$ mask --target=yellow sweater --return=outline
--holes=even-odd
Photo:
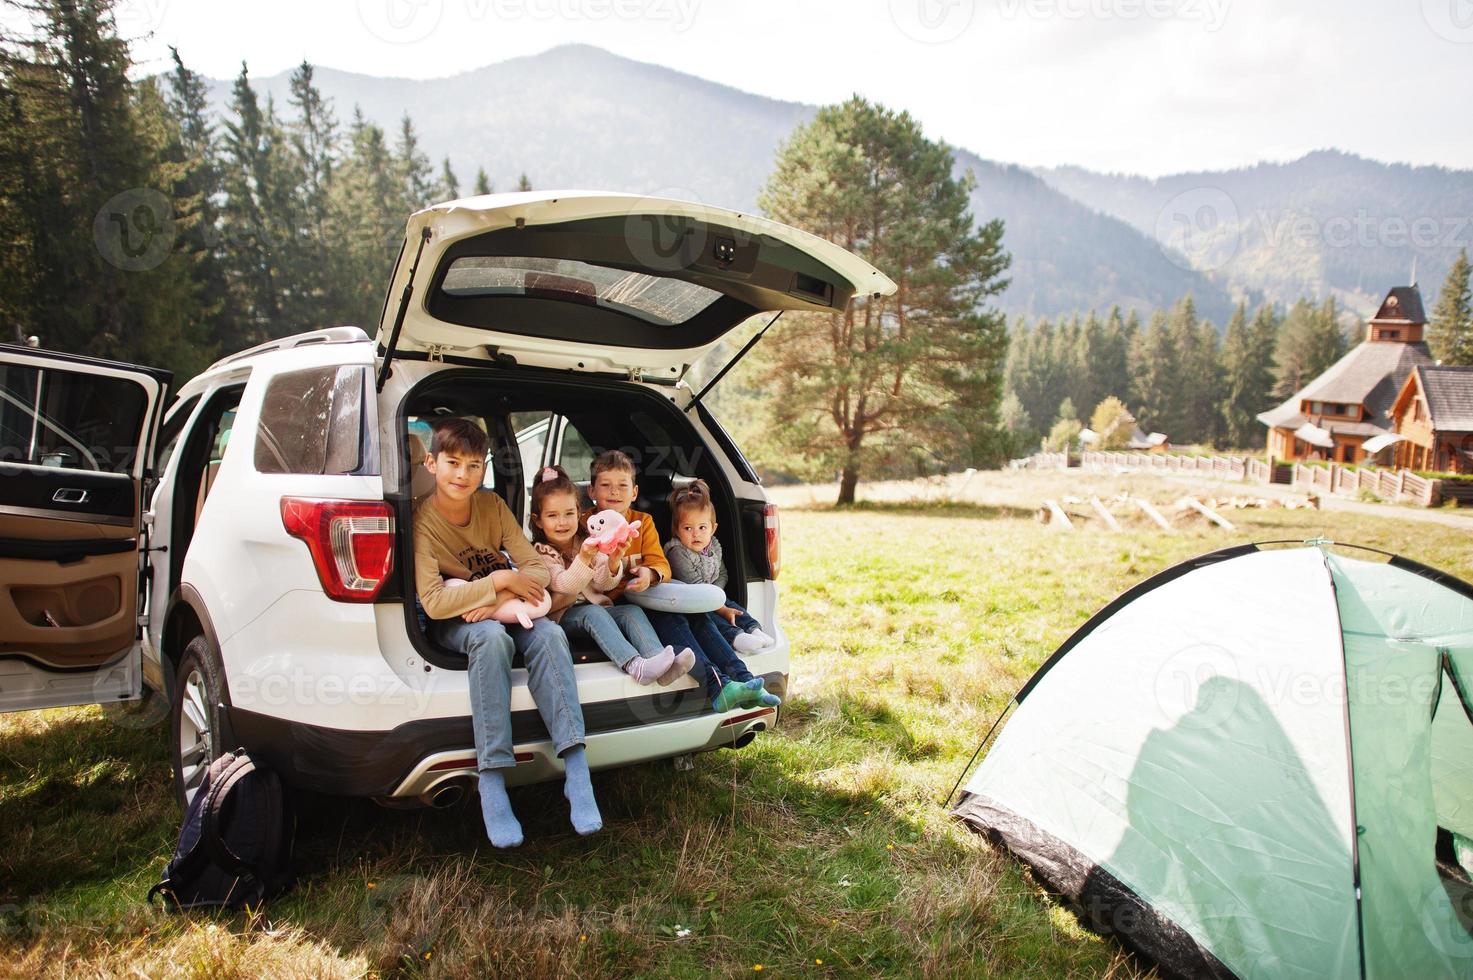
[[[477,492],[472,498],[471,522],[463,527],[452,523],[437,510],[431,497],[423,501],[414,513],[414,551],[416,588],[425,613],[432,619],[450,619],[482,606],[494,605],[513,597],[511,593],[498,594],[490,579],[492,572],[510,568],[506,555],[519,570],[545,587],[549,581],[548,571],[500,495],[489,492]],[[449,589],[442,584],[445,577],[469,580],[470,586]]]
[[[639,537],[629,542],[619,554],[621,561],[636,555],[640,557],[640,564],[657,572],[659,582],[671,581],[671,569],[660,542],[660,535],[650,514],[630,509],[624,516],[629,522],[640,521]],[[607,593],[613,598],[623,594],[625,585],[621,585]],[[591,510],[583,514],[583,520],[597,511]]]

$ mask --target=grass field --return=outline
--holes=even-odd
[[[655,765],[594,776],[607,830],[586,840],[571,834],[558,785],[512,791],[529,843],[514,852],[496,852],[484,841],[476,809],[390,813],[367,803],[321,802],[305,814],[298,842],[300,885],[261,916],[174,916],[151,910],[142,899],[172,851],[177,825],[162,727],[137,729],[92,707],[0,716],[0,975],[391,976],[705,976],[714,975],[1135,976],[1139,969],[1111,942],[1085,933],[1013,863],[949,820],[940,804],[989,724],[1028,675],[1069,633],[1118,592],[1178,560],[1239,541],[1322,536],[1381,547],[1473,578],[1473,548],[1466,533],[1397,518],[1298,510],[1232,511],[1237,533],[1193,524],[1169,535],[1142,528],[1064,532],[1039,526],[1033,508],[1044,495],[1119,491],[1119,478],[989,474],[985,503],[882,502],[845,510],[787,510],[783,516],[782,614],[794,648],[794,688],[780,727],[741,751],[699,756],[693,773]],[[1135,476],[1131,488],[1165,502],[1182,490]]]

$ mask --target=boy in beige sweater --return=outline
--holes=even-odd
[[[480,491],[488,447],[487,434],[467,419],[453,418],[436,423],[424,464],[435,477],[437,490],[417,508],[414,518],[415,582],[435,642],[469,657],[468,679],[483,817],[490,840],[496,847],[516,847],[524,838],[507,796],[503,770],[514,766],[510,712],[511,665],[514,654],[522,653],[528,674],[528,687],[566,769],[565,788],[575,829],[586,836],[603,827],[593,794],[584,747],[584,725],[568,644],[562,629],[554,622],[539,618],[530,630],[502,624],[490,618],[496,607],[511,596],[539,603],[548,584],[548,572],[500,496]],[[445,578],[465,579],[464,587],[446,588]]]

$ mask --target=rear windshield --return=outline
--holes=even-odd
[[[617,310],[656,325],[668,326],[686,322],[721,297],[721,293],[692,283],[586,263],[574,260],[533,257],[471,256],[456,259],[447,270],[441,289],[447,296],[462,297],[501,295],[525,296],[565,301]]]

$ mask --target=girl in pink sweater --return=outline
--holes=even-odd
[[[671,646],[662,647],[642,608],[627,604],[614,605],[604,593],[618,585],[622,574],[618,558],[604,555],[586,541],[587,533],[579,519],[578,489],[561,467],[551,466],[541,471],[532,489],[530,508],[533,545],[552,576],[548,587],[554,598],[549,617],[560,624],[571,639],[590,638],[606,656],[642,686],[656,682],[665,687],[686,674],[694,663],[694,653],[687,648],[677,655]]]

